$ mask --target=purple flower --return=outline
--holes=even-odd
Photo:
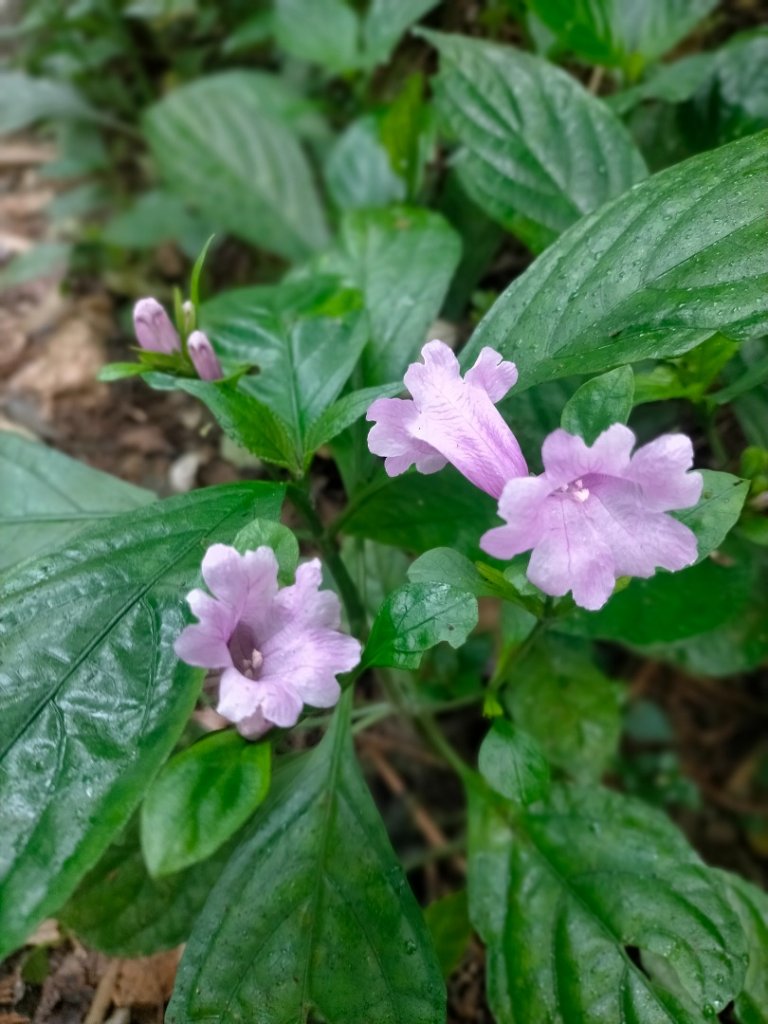
[[[217,543],[208,549],[202,563],[202,575],[212,595],[196,588],[186,598],[199,623],[186,627],[173,645],[177,656],[190,665],[221,670],[218,712],[236,724],[241,735],[255,739],[274,725],[285,728],[296,724],[304,703],[323,708],[335,705],[341,690],[335,675],[353,669],[360,659],[360,642],[340,632],[340,604],[334,592],[320,591],[321,571],[317,558],[298,567],[294,585],[278,590],[277,578],[278,564],[273,550],[265,545],[241,555],[232,547]]]
[[[700,473],[688,472],[693,460],[692,442],[683,434],[665,435],[631,453],[636,441],[633,431],[618,423],[605,430],[589,448],[582,439],[559,429],[548,436],[542,448],[544,472],[541,476],[512,479],[507,483],[499,502],[499,512],[508,524],[487,531],[479,542],[486,552],[504,560],[533,548],[527,577],[547,595],[561,596],[571,589],[576,604],[593,611],[603,606],[611,594],[618,576],[652,577],[657,567],[675,571],[691,565],[697,558],[697,540],[690,529],[665,513],[697,504],[703,483]]]
[[[187,343],[188,353],[199,376],[202,380],[209,381],[217,380],[223,377],[222,367],[207,336],[201,331],[195,329],[189,337]]]
[[[141,298],[136,304],[133,313],[134,326],[137,340],[140,346],[147,350],[167,354],[172,354],[181,350],[180,337],[164,309],[153,297]]]
[[[490,348],[484,348],[462,380],[457,359],[449,347],[439,340],[425,344],[421,354],[424,362],[411,364],[403,380],[413,399],[376,399],[368,410],[367,419],[375,422],[367,441],[373,454],[385,456],[385,470],[391,476],[402,474],[413,464],[421,473],[434,473],[450,462],[476,486],[498,498],[509,478],[526,475],[527,467],[516,438],[495,406],[517,381],[517,368]]]

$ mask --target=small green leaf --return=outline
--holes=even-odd
[[[207,902],[185,950],[166,1019],[169,1024],[194,1024],[216,1018],[220,1024],[259,1020],[260,1024],[287,1024],[315,1020],[387,1024],[445,1024],[445,990],[423,917],[393,852],[386,831],[357,766],[349,729],[350,693],[345,696],[321,745],[277,773],[271,794],[245,834]]]
[[[147,365],[142,362],[114,362],[103,365],[96,376],[98,380],[104,382],[109,383],[141,375],[147,373]]]
[[[141,807],[141,846],[150,875],[157,877],[172,874],[209,857],[245,823],[267,794],[271,776],[271,745],[267,742],[251,743],[229,729],[204,738],[170,759],[150,788]]]
[[[675,518],[682,522],[693,531],[697,539],[699,563],[719,547],[740,517],[744,503],[749,493],[749,482],[731,474],[709,470],[699,470],[704,481],[701,497],[694,507],[674,513]]]
[[[515,803],[525,805],[531,804],[548,796],[550,785],[550,772],[549,765],[539,746],[533,738],[508,720],[497,718],[493,723],[480,748],[478,762],[480,771],[492,788]]]
[[[556,787],[549,802],[521,809],[474,787],[470,792],[469,881],[470,916],[487,950],[488,1002],[498,1024],[551,1024],[557,1020],[595,1024],[698,1024],[715,1017],[741,992],[744,981],[746,946],[740,921],[723,896],[717,874],[707,869],[666,815],[624,795],[599,788]]]
[[[266,545],[274,550],[278,563],[278,578],[282,586],[292,583],[299,558],[299,544],[292,531],[283,525],[268,519],[255,519],[238,532],[232,544],[241,553]]]
[[[614,423],[626,424],[632,409],[634,394],[634,375],[630,367],[621,367],[592,379],[581,386],[563,408],[561,424],[564,429],[583,438],[587,445],[592,445],[599,435]]]
[[[545,60],[512,47],[502,46],[461,35],[421,32],[440,52],[440,73],[434,81],[438,112],[462,146],[455,163],[461,181],[472,200],[501,225],[520,235],[520,218],[545,230],[551,240],[582,217],[647,177],[645,162],[625,127],[603,102],[590,94],[574,77]]]
[[[478,597],[496,597],[528,608],[535,613],[541,613],[543,606],[541,601],[522,594],[498,569],[481,562],[472,562],[459,552],[450,548],[440,547],[426,552],[413,562],[408,571],[408,578],[415,583],[449,583]]]
[[[403,34],[413,24],[438,4],[439,0],[372,0],[363,24],[366,64],[370,67],[386,62]]]
[[[359,18],[350,5],[343,0],[313,0],[309,5],[303,0],[274,0],[273,29],[278,45],[285,51],[301,59],[320,65],[331,72],[341,73],[357,69],[362,61],[359,44],[360,30]]]
[[[362,417],[375,399],[382,397],[394,397],[403,392],[403,386],[400,382],[357,390],[350,393],[337,400],[330,406],[309,426],[305,437],[306,459],[312,454]]]
[[[147,505],[156,500],[154,494],[84,465],[54,450],[9,432],[0,432],[0,571],[5,571],[17,563],[69,542],[81,531],[110,515]]]
[[[324,174],[327,187],[332,199],[340,210],[383,207],[406,199],[406,184],[393,170],[387,152],[381,142],[379,134],[379,119],[374,115],[366,115],[350,124],[339,136],[330,151],[324,165]]]
[[[172,645],[185,624],[184,595],[196,580],[204,552],[211,543],[230,540],[255,515],[278,518],[284,489],[267,483],[242,483],[200,490],[94,523],[61,549],[24,564],[5,577],[0,588],[0,713],[4,727],[0,748],[0,804],[3,808],[3,848],[0,860],[0,957],[22,943],[37,922],[59,908],[128,820],[152,778],[169,755],[199,693],[202,673],[178,661]]]
[[[424,915],[444,977],[448,978],[459,964],[472,937],[472,927],[469,919],[467,893],[464,888],[436,899],[425,908]]]
[[[409,583],[390,594],[375,619],[361,660],[362,667],[374,666],[404,668],[418,668],[424,653],[441,641],[446,641],[453,647],[460,647],[477,623],[477,604],[473,595],[448,584]]]

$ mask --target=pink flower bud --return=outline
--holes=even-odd
[[[223,378],[223,370],[208,338],[202,331],[196,330],[188,338],[187,346],[190,357],[199,376],[202,380],[209,381],[217,380]]]
[[[146,350],[170,355],[181,350],[180,337],[164,309],[157,300],[151,297],[139,299],[134,308],[133,317],[136,337],[140,346]]]

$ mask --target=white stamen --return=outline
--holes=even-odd
[[[250,659],[242,659],[241,666],[242,674],[250,679],[255,680],[257,675],[263,664],[264,660],[263,656],[260,651],[253,649]]]

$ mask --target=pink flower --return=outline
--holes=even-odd
[[[296,724],[304,703],[323,708],[335,705],[341,692],[336,674],[350,670],[360,661],[360,642],[340,632],[340,604],[334,592],[320,591],[321,571],[317,558],[298,567],[294,585],[278,590],[277,578],[278,564],[273,550],[265,545],[241,555],[232,547],[217,543],[208,549],[202,563],[202,575],[212,595],[196,588],[186,598],[199,623],[186,627],[173,645],[177,656],[190,665],[221,670],[218,712],[236,724],[241,735],[255,739],[274,725],[286,728]]]
[[[133,316],[135,332],[139,345],[146,350],[167,354],[172,354],[181,350],[179,335],[164,309],[154,298],[148,297],[139,300],[134,307]]]
[[[421,353],[424,363],[411,363],[403,380],[413,399],[378,398],[368,409],[367,420],[376,421],[367,438],[371,452],[385,457],[385,470],[391,476],[402,474],[413,464],[421,473],[434,473],[450,462],[476,486],[498,498],[508,480],[527,474],[527,466],[515,436],[495,407],[517,380],[517,368],[490,348],[482,349],[474,366],[461,378],[457,359],[449,347],[439,340],[432,340],[424,346]]]
[[[201,380],[210,381],[221,379],[223,375],[222,367],[207,336],[202,331],[195,330],[190,335],[187,342],[187,350],[194,366]]]
[[[690,529],[665,513],[697,504],[703,483],[700,473],[688,472],[693,460],[692,442],[683,434],[665,435],[631,453],[636,441],[633,431],[618,423],[605,430],[589,448],[583,440],[558,428],[545,439],[542,453],[545,470],[541,476],[512,479],[507,483],[499,502],[499,512],[508,524],[487,531],[479,542],[486,552],[504,560],[533,548],[527,575],[546,595],[561,596],[571,589],[576,604],[593,611],[601,607],[612,593],[618,576],[651,577],[658,566],[674,572],[692,564],[697,558],[697,540]]]

